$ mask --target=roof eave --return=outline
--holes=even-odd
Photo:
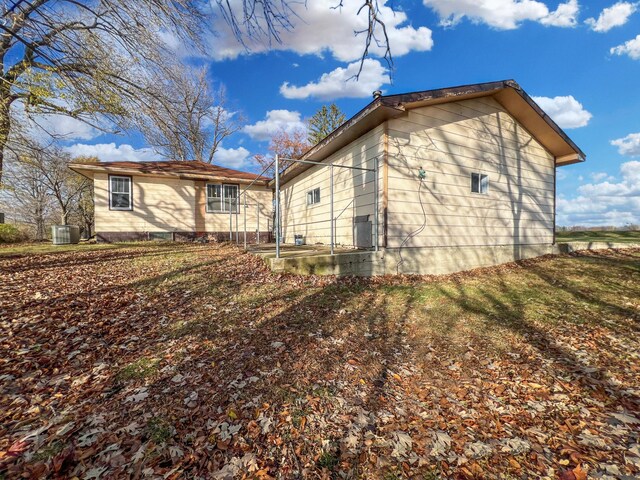
[[[353,141],[363,134],[375,128],[389,119],[406,115],[406,110],[401,107],[393,107],[385,104],[380,97],[372,102],[328,136],[305,153],[301,158],[302,160],[321,161]],[[286,182],[305,171],[313,166],[309,164],[295,163],[281,174],[281,182]],[[271,187],[274,183],[274,178],[268,183]]]
[[[555,158],[555,162],[557,167],[561,166],[565,166],[583,162],[587,159],[582,155],[575,153],[573,154],[561,156]]]
[[[528,130],[544,147],[558,159],[559,158],[574,155],[578,157],[572,163],[576,163],[585,161],[586,155],[564,131],[520,86],[516,85],[502,91],[495,95],[496,100]],[[523,111],[513,106],[513,100],[517,98],[526,103],[536,115],[539,120],[533,119],[527,120],[526,115],[518,115]],[[549,139],[548,134],[542,130],[546,127],[556,138]],[[570,163],[556,161],[558,165],[565,165]]]
[[[100,165],[70,164],[69,168],[74,171],[89,178],[93,178],[93,174],[98,173],[117,174],[174,178],[198,181],[224,181],[242,184],[249,184],[253,182],[253,185],[263,186],[267,186],[269,179],[260,179],[257,175],[255,179],[247,179],[203,173],[170,172],[153,170],[147,170],[143,171],[134,169]],[[86,175],[87,172],[91,173],[91,176]]]
[[[387,120],[406,115],[408,110],[424,106],[483,97],[492,96],[512,115],[555,157],[558,166],[585,161],[586,155],[567,135],[535,102],[520,86],[515,80],[510,79],[494,82],[490,82],[417,92],[379,97],[371,102],[360,111],[328,136],[305,153],[302,159],[319,161],[323,160],[364,133],[376,127]],[[295,163],[280,176],[283,184],[308,169],[312,165]],[[569,161],[568,155],[576,156]],[[274,185],[272,179],[269,185]]]

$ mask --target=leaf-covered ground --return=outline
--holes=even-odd
[[[446,277],[351,279],[273,275],[258,259],[229,245],[164,244],[0,257],[0,478],[372,478],[390,479],[483,478],[569,478],[640,478],[640,249],[548,258]]]

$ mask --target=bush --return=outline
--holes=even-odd
[[[0,224],[0,243],[15,243],[23,241],[27,239],[26,235],[17,227],[13,225],[7,224]]]

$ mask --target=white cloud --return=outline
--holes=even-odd
[[[466,17],[475,23],[483,23],[500,30],[517,29],[522,21],[535,21],[549,26],[570,27],[576,24],[579,11],[579,5],[577,0],[570,0],[559,5],[555,11],[551,12],[545,3],[533,0],[423,0],[424,5],[431,8],[437,12],[441,19],[440,24],[444,26],[454,26]]]
[[[612,55],[627,55],[635,60],[640,60],[640,33],[639,35],[621,45],[614,47],[609,50]]]
[[[90,140],[102,135],[103,132],[91,126],[86,123],[67,116],[59,115],[48,115],[46,116],[40,116],[33,120],[34,125],[45,132],[63,140]]]
[[[85,122],[78,120],[66,115],[26,113],[23,102],[19,101],[12,105],[12,112],[17,118],[16,124],[23,126],[29,134],[45,143],[53,138],[64,141],[91,140],[103,134],[103,132],[91,126]]]
[[[345,68],[340,67],[328,73],[323,74],[317,82],[311,82],[303,86],[294,86],[286,82],[281,85],[280,92],[285,98],[294,99],[302,99],[312,97],[322,100],[333,100],[339,98],[355,98],[370,97],[373,91],[379,89],[384,83],[390,83],[386,70],[378,60],[366,59],[363,64],[363,68],[358,80],[354,78],[360,67],[360,61],[351,63]]]
[[[611,178],[599,183],[590,183],[579,187],[577,196],[573,198],[558,198],[558,225],[622,225],[628,223],[640,224],[640,161],[631,161],[622,164],[620,168],[621,178],[616,184]]]
[[[250,152],[244,147],[232,148],[227,149],[221,146],[216,152],[214,158],[214,163],[220,165],[231,168],[240,168],[244,166],[249,156]]]
[[[623,138],[613,140],[610,142],[613,146],[617,146],[619,154],[624,155],[635,157],[636,156],[640,156],[640,133],[632,133]]]
[[[312,2],[289,2],[288,6],[293,10],[289,17],[294,27],[280,32],[280,42],[268,41],[264,38],[252,38],[243,31],[247,49],[238,43],[229,26],[222,17],[217,19],[214,27],[218,34],[211,38],[211,56],[216,60],[233,59],[242,54],[263,52],[271,50],[281,50],[292,51],[302,55],[308,54],[321,55],[328,51],[334,58],[344,62],[351,62],[359,58],[363,54],[365,34],[355,36],[354,31],[366,30],[368,23],[366,8],[358,15],[361,3],[348,1],[340,8],[335,8],[338,2],[334,0],[316,0]],[[432,31],[425,27],[415,28],[409,24],[407,14],[400,10],[394,10],[386,4],[388,0],[380,0],[378,3],[380,19],[385,22],[394,57],[400,57],[412,51],[428,51],[433,47]],[[376,56],[384,56],[384,48],[373,42],[369,53]],[[238,0],[230,0],[232,7],[241,13],[242,2]]]
[[[594,172],[589,174],[589,175],[594,182],[601,182],[605,180],[612,181],[616,180],[615,179],[614,177],[605,172]]]
[[[580,9],[579,4],[577,0],[570,0],[566,3],[560,4],[555,11],[551,12],[545,17],[543,17],[540,21],[543,25],[561,27],[574,27],[577,23],[577,19]]]
[[[600,32],[606,32],[615,27],[624,25],[632,14],[637,10],[637,4],[628,2],[618,2],[612,6],[604,9],[600,14],[597,20],[593,18],[586,19],[585,23],[590,26],[593,31]]]
[[[77,143],[71,146],[67,147],[67,151],[73,156],[95,156],[101,161],[154,161],[162,159],[152,148],[143,148],[137,149],[128,144],[121,144],[117,146],[113,143],[92,144],[94,145]]]
[[[280,110],[272,110],[267,112],[264,120],[261,120],[252,125],[245,126],[242,131],[254,139],[261,141],[268,141],[276,132],[284,130],[289,133],[299,129],[306,129],[306,125],[301,119],[301,115],[298,111]]]
[[[533,97],[533,99],[560,127],[568,129],[582,127],[586,126],[592,117],[591,113],[584,109],[583,105],[572,96],[557,96],[553,98],[545,97]]]

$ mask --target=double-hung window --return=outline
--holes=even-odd
[[[308,206],[313,205],[320,203],[320,189],[319,187],[314,189],[307,192],[307,204]]]
[[[488,194],[489,190],[489,179],[488,175],[479,173],[471,173],[471,192],[473,193]]]
[[[206,211],[210,213],[235,212],[235,213],[239,212],[239,203],[238,201],[239,189],[238,185],[207,184],[207,200]]]
[[[109,205],[111,210],[133,210],[132,193],[132,181],[131,177],[125,176],[116,176],[114,175],[109,177]]]
[[[207,203],[206,212],[222,212],[222,185],[211,184],[207,184]]]

